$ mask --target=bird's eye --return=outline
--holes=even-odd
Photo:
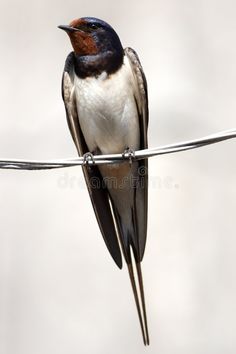
[[[93,29],[97,29],[99,27],[94,23],[90,23],[88,24],[89,28]]]

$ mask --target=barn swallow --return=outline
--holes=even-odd
[[[117,34],[111,26],[102,20],[90,16],[74,20],[68,25],[57,26],[68,34],[74,51],[67,56],[62,79],[62,94],[65,106],[68,124],[73,140],[80,156],[84,156],[88,153],[93,154],[109,154],[129,152],[147,148],[148,105],[147,86],[145,76],[137,54],[133,49],[129,48],[124,49]],[[147,228],[147,205],[148,189],[147,160],[134,160],[131,164],[127,161],[110,165],[83,165],[83,171],[95,214],[106,245],[117,266],[122,269],[122,252],[127,265],[135,300],[144,343],[149,345],[149,338],[141,266],[145,248]]]

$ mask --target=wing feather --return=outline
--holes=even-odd
[[[91,167],[83,167],[83,171],[89,193],[99,226],[107,247],[112,257],[119,268],[122,268],[122,259],[113,217],[111,209],[109,195],[107,190],[103,183],[102,177],[97,166],[93,166]],[[64,101],[66,112],[68,125],[74,142],[78,152],[81,156],[89,151],[80,128],[74,93],[74,54],[73,52],[68,55],[65,65],[62,81],[62,96]]]
[[[147,229],[148,198],[148,160],[144,159],[139,161],[138,172],[138,186],[135,192],[135,200],[134,209],[133,213],[136,226],[137,238],[136,242],[137,246],[134,250],[136,261],[141,262],[144,254],[146,241]],[[135,99],[139,115],[140,137],[140,149],[144,149],[148,147],[147,133],[148,125],[148,105],[147,82],[140,62],[137,53],[131,48],[125,48],[125,55],[128,57],[133,74],[134,78],[135,92]]]

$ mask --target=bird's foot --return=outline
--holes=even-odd
[[[90,152],[88,152],[84,154],[83,157],[83,165],[87,165],[86,166],[93,164],[91,165],[95,164],[94,155]]]
[[[131,150],[129,147],[125,149],[122,155],[124,159],[129,159],[129,160],[130,166],[135,158],[135,152],[132,148]]]

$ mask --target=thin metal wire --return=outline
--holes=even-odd
[[[222,141],[231,139],[236,137],[236,129],[232,129],[218,133],[207,136],[203,138],[182,142],[174,144],[166,145],[159,147],[146,149],[144,150],[135,151],[135,156],[131,159],[138,160],[155,156],[179,152],[202,147],[212,144],[218,143]],[[71,167],[84,165],[85,161],[83,157],[76,158],[71,158],[55,160],[39,161],[32,160],[10,159],[4,159],[0,160],[0,169],[30,170],[47,170],[51,169]],[[94,155],[92,159],[87,159],[87,164],[90,165],[94,164],[98,165],[105,164],[121,163],[128,160],[131,157],[120,154],[110,154],[108,155]]]

